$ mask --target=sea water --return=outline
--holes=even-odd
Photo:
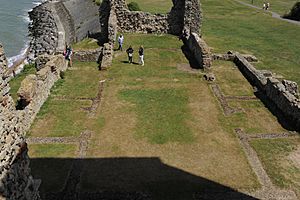
[[[4,47],[4,49],[10,63],[16,60],[25,53],[28,46],[29,41],[28,34],[28,25],[30,22],[29,18],[28,13],[31,9],[41,3],[44,0],[0,0],[0,42]]]

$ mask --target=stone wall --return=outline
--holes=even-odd
[[[92,1],[94,0],[66,0],[62,2],[64,6],[70,15],[71,18],[73,23],[75,34],[74,42],[78,42],[87,37],[87,36],[91,36],[95,35],[100,32],[99,13],[98,6]],[[67,26],[71,24],[67,23],[64,25]]]
[[[189,30],[191,30],[196,33],[199,33],[200,29],[201,18],[201,14],[200,5],[198,0],[173,0],[173,6],[169,14],[151,14],[146,12],[136,11],[129,11],[125,0],[103,0],[102,5],[103,9],[100,9],[100,15],[107,15],[107,7],[114,9],[116,14],[117,20],[118,31],[122,32],[141,33],[168,33],[176,35],[180,35],[184,27]],[[104,27],[107,24],[100,19],[100,20]]]
[[[103,47],[98,48],[93,50],[77,51],[74,51],[74,53],[72,57],[73,61],[88,62],[93,62],[98,61],[100,55],[103,50]]]
[[[35,60],[39,55],[44,54],[54,55],[57,52],[61,52],[65,49],[65,44],[71,44],[80,41],[88,36],[95,36],[95,34],[100,33],[100,28],[98,7],[94,3],[92,0],[68,0],[64,1],[48,1],[34,8],[29,14],[30,18],[32,22],[29,27],[32,39],[30,45],[30,59]]]
[[[33,180],[30,175],[29,160],[27,153],[27,147],[23,135],[24,128],[22,125],[22,115],[16,110],[15,105],[9,91],[10,89],[6,73],[7,71],[7,61],[1,44],[0,47],[0,142],[0,192],[0,199],[22,199],[31,200],[40,199],[37,190],[38,186],[38,182]]]
[[[238,67],[251,84],[257,87],[259,91],[261,91],[285,116],[288,120],[295,128],[298,132],[300,129],[300,100],[297,96],[296,92],[297,88],[296,84],[285,80],[281,82],[277,79],[273,77],[268,72],[266,76],[264,71],[258,70],[246,60],[243,56],[238,53],[235,53],[235,57],[234,62]],[[294,85],[291,90],[290,85]]]
[[[63,56],[55,56],[51,57],[49,62],[39,71],[35,75],[31,75],[25,78],[18,92],[19,98],[19,103],[17,108],[9,92],[10,89],[6,73],[7,71],[7,61],[2,47],[0,44],[0,142],[1,140],[0,147],[0,199],[15,199],[34,200],[39,199],[38,187],[39,187],[41,181],[34,180],[30,174],[28,151],[26,142],[24,138],[25,133],[29,128],[35,117],[38,112],[50,93],[51,88],[60,77],[60,71],[66,70],[66,62]]]
[[[30,44],[30,60],[34,60],[38,55],[47,53],[48,54],[54,54],[57,46],[58,35],[58,31],[53,13],[53,9],[51,5],[52,4],[48,2],[40,5],[36,7],[30,12],[29,11],[29,16],[32,21],[32,22],[29,26],[29,30],[31,38],[32,38]]]
[[[212,64],[212,57],[210,51],[210,49],[203,39],[199,37],[197,33],[190,33],[192,34],[187,34],[186,38],[183,38],[185,44],[188,48],[193,57],[196,59],[197,63],[199,68],[210,68]]]
[[[63,27],[64,31],[65,39],[65,43],[69,44],[75,42],[76,38],[75,32],[75,28],[74,21],[69,11],[67,10],[62,1],[53,2],[55,10]]]

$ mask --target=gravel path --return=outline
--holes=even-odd
[[[222,92],[219,86],[220,85],[214,84],[212,84],[211,87],[213,92],[217,98],[220,103],[225,115],[227,116],[237,112],[241,112],[243,110],[239,109],[238,109],[230,107],[228,103],[226,98]]]
[[[271,11],[267,10],[269,11],[265,11],[271,13],[273,18],[279,19],[280,20],[285,21],[289,23],[295,24],[296,25],[300,25],[300,22],[298,21],[287,19],[281,17],[278,13]],[[253,8],[257,9],[262,10],[262,7],[255,6],[251,4],[246,3],[238,0],[233,0],[243,5]]]

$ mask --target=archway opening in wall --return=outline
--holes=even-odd
[[[149,12],[153,14],[164,14],[169,13],[173,5],[173,4],[172,0],[126,0],[126,3],[129,4],[130,2],[134,2],[137,3],[140,9],[145,12]],[[158,5],[160,6],[157,6]]]

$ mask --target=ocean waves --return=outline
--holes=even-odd
[[[44,0],[21,0],[23,1],[17,0],[0,0],[1,5],[0,10],[0,19],[1,17],[0,26],[0,41],[3,45],[9,62],[9,66],[11,66],[15,63],[17,63],[21,60],[24,60],[29,44],[28,29],[28,25],[30,21],[28,13],[34,7],[42,3]]]

